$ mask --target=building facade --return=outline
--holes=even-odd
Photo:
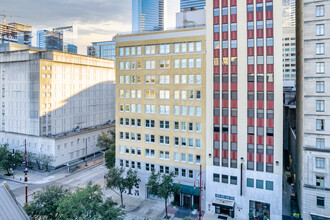
[[[275,219],[282,219],[282,173],[283,143],[282,120],[283,114],[282,33],[282,19],[275,19],[277,14],[282,14],[282,2],[269,0],[248,0],[244,1],[236,0],[217,0],[207,2],[206,10],[207,34],[207,51],[213,51],[213,53],[207,53],[207,95],[206,105],[208,113],[213,111],[213,114],[207,114],[206,139],[207,177],[206,212],[205,219],[218,219],[219,214],[236,219],[252,219],[256,217]]]
[[[158,30],[159,31],[164,29],[164,0],[132,0],[132,31],[135,32],[139,32],[154,31]]]
[[[106,41],[102,42],[92,42],[92,46],[88,46],[87,51],[87,55],[89,56],[93,56],[108,59],[115,60],[116,56],[116,52],[115,54],[116,48],[116,42],[114,41]]]
[[[330,128],[326,125],[330,120],[330,116],[328,111],[330,100],[329,96],[330,92],[326,87],[330,85],[330,80],[329,76],[330,72],[329,60],[330,42],[329,38],[330,33],[326,32],[326,27],[330,26],[330,2],[325,0],[317,1],[306,0],[297,2],[297,68],[298,66],[297,76],[297,144],[299,151],[299,172],[297,176],[296,188],[298,192],[298,199],[301,215],[303,219],[330,219],[330,150],[329,146],[330,140]]]
[[[65,52],[74,53],[78,49],[76,45],[77,45],[77,43],[78,31],[77,26],[64,26],[66,27],[61,27],[53,28],[53,31],[61,33],[63,36],[63,51]]]
[[[284,86],[286,86],[291,83],[294,87],[295,86],[296,78],[296,44],[295,31],[295,27],[284,27],[283,30],[283,39],[282,37],[283,43],[282,42],[283,50],[283,80]]]
[[[189,9],[193,8],[197,10],[200,9],[205,9],[206,4],[206,0],[180,0],[180,11],[184,11],[185,9]]]
[[[296,0],[282,0],[283,8],[283,27],[295,27],[296,25]]]
[[[88,137],[93,139],[87,143],[90,151],[97,150],[95,140],[95,132],[99,134],[108,127],[103,127],[110,124],[114,121],[114,96],[115,88],[114,84],[115,76],[114,61],[55,51],[23,50],[19,51],[0,52],[1,91],[0,140],[2,144],[8,143],[10,148],[18,149],[26,138],[33,153],[44,153],[53,155],[56,159],[52,166],[57,167],[73,160],[84,156],[83,151],[86,144],[82,141]],[[93,137],[88,135],[93,133]],[[75,141],[71,140],[76,137]]]
[[[181,184],[181,194],[173,198],[182,206],[190,208],[195,204],[199,203],[199,196],[198,188],[194,188],[194,183],[198,186],[199,182],[200,164],[202,168],[202,178],[205,182],[205,133],[206,105],[205,41],[205,27],[199,28],[127,35],[116,35],[116,42],[117,53],[116,64],[116,165],[136,169],[142,181],[139,188],[139,195],[143,197],[152,197],[147,191],[146,184],[152,170],[164,173],[174,172],[176,176],[175,182]],[[202,197],[203,211],[205,202],[205,194]]]

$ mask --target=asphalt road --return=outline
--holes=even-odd
[[[82,187],[86,185],[90,181],[98,184],[102,186],[104,185],[104,176],[103,164],[98,165],[86,168],[63,178],[52,181],[47,183],[39,184],[29,184],[28,187],[29,202],[32,198],[32,193],[40,190],[44,187],[48,185],[55,185],[62,186],[67,189],[74,189],[78,187]],[[25,201],[25,184],[12,181],[8,180],[0,179],[0,184],[5,181],[7,182],[15,196],[16,196],[18,200],[22,205]]]

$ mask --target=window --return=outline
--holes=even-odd
[[[159,63],[159,68],[162,69],[166,69],[170,68],[170,60],[160,60]]]
[[[317,62],[316,65],[316,74],[324,74],[325,72],[325,63],[323,62]]]
[[[196,155],[196,159],[195,160],[196,164],[200,164],[201,160],[201,156],[200,155]]]
[[[152,61],[146,61],[145,64],[145,69],[155,69],[155,61],[154,60]]]
[[[273,28],[273,20],[266,20],[266,28],[268,29]]]
[[[252,187],[253,189],[254,185],[254,179],[248,178],[247,179],[247,187]]]
[[[230,176],[230,184],[235,185],[237,185],[237,177],[235,176]]]
[[[249,56],[248,55],[247,60],[248,65],[254,65],[254,56]]]
[[[324,169],[325,165],[325,158],[318,158],[317,156],[316,161],[316,168]]]
[[[254,47],[254,39],[248,39],[247,42],[249,48]]]
[[[264,39],[262,38],[257,38],[256,43],[258,48],[259,47],[263,47],[264,45]]]
[[[228,32],[228,24],[222,24],[222,32]]]
[[[194,68],[194,59],[188,59],[188,68]]]
[[[271,181],[266,181],[266,190],[270,190],[273,191],[273,182]]]
[[[263,189],[263,180],[258,180],[257,178],[256,183],[256,188],[261,189]]]
[[[228,175],[222,175],[222,183],[226,183],[227,185],[228,181]]]
[[[325,25],[323,24],[317,24],[316,27],[316,36],[323,36],[325,33]]]
[[[194,46],[194,42],[189,42],[188,45],[188,52],[194,52],[194,48],[195,50]]]
[[[174,75],[174,84],[179,84],[180,82],[180,75]]]
[[[254,21],[248,21],[247,24],[247,29],[249,30],[253,30],[254,28]],[[249,40],[249,39],[248,38],[248,40]],[[253,40],[253,39],[252,38],[252,40]]]
[[[185,164],[186,160],[186,154],[185,153],[181,153],[181,162],[184,162]]]
[[[323,138],[316,138],[316,148],[319,149],[324,149],[325,147],[325,139]]]
[[[202,43],[201,42],[197,42],[195,43],[196,51],[201,51],[202,49]]]
[[[323,55],[325,52],[325,44],[323,43],[316,43],[316,55]]]
[[[147,119],[146,121],[145,119],[145,127],[148,128],[155,128],[155,120],[151,120]]]
[[[323,5],[317,5],[316,8],[316,15],[314,16],[319,17],[320,17],[324,16],[325,6]]]
[[[180,60],[179,59],[175,59],[174,62],[174,68],[180,68]]]
[[[268,2],[264,3],[266,4],[266,11],[272,11],[273,9],[273,2]]]
[[[323,188],[324,188],[324,177],[322,176],[316,176],[316,186]]]
[[[316,130],[320,131],[324,131],[324,119],[316,119]]]
[[[165,44],[163,45],[159,45],[159,53],[161,54],[168,53],[166,54],[170,53],[170,45],[169,44]]]
[[[201,58],[196,58],[195,62],[196,68],[201,68]]]
[[[185,43],[181,43],[181,52],[187,52],[187,44]]]
[[[201,74],[200,76],[199,74],[195,76],[195,83],[197,84],[201,84]]]
[[[257,19],[256,24],[257,29],[263,29],[263,20],[258,20]]]
[[[192,154],[188,154],[188,161],[189,163],[193,163],[193,155]]]
[[[256,6],[256,12],[262,12],[263,10],[263,3],[257,3]]]
[[[179,153],[178,152],[174,152],[174,161],[178,162],[179,160]]]
[[[179,53],[180,51],[180,45],[181,44],[177,43],[175,44],[174,45],[174,53]]]
[[[325,199],[326,198],[322,197],[317,196],[317,206],[320,207],[325,207]]]
[[[273,46],[274,45],[273,40],[273,38],[266,38],[266,46],[268,47],[269,46]]]
[[[184,177],[186,176],[186,171],[187,170],[183,169],[181,171],[181,176]]]
[[[316,111],[319,112],[324,112],[325,110],[325,106],[324,108],[325,104],[325,101],[323,100],[316,100]]]
[[[160,129],[169,129],[169,121],[161,121],[163,120],[159,121],[161,123],[159,125]]]
[[[169,84],[170,82],[170,76],[168,75],[160,75],[159,78],[159,84]]]
[[[316,92],[319,93],[324,93],[325,91],[325,82],[323,81],[317,81],[316,84]]]
[[[159,144],[164,144],[168,145],[169,143],[169,136],[161,136],[163,135],[159,136]]]
[[[220,182],[220,175],[215,173],[213,175],[213,182]]]
[[[247,13],[253,13],[254,11],[254,4],[247,4]]]
[[[150,46],[145,46],[145,55],[154,54],[155,54],[155,53],[156,49],[155,51],[156,47],[155,45],[148,45]]]
[[[187,59],[181,59],[181,68],[187,68]]]
[[[237,23],[231,23],[230,27],[231,31],[237,31]]]
[[[169,99],[170,97],[170,91],[168,90],[160,90],[159,93],[159,99]]]
[[[160,105],[159,108],[159,114],[166,114],[166,115],[170,114],[170,106],[166,105]]]

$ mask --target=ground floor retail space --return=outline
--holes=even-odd
[[[187,208],[192,209],[196,208],[199,204],[199,189],[200,188],[191,186],[180,184],[180,194],[175,195],[174,200],[180,207],[184,207]]]

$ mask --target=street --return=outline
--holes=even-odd
[[[52,180],[51,182],[52,176],[47,178],[51,180],[48,182],[43,182],[39,184],[28,184],[28,200],[31,201],[33,193],[39,191],[44,187],[48,185],[54,185],[63,186],[64,188],[73,190],[78,187],[82,187],[86,185],[90,181],[91,181],[104,187],[104,175],[105,173],[103,164],[99,164],[93,166],[87,167],[72,174],[62,175],[64,177]],[[124,194],[124,198],[125,210],[127,214],[125,219],[129,220],[134,219],[138,220],[143,219],[147,217],[150,219],[158,219],[159,216],[161,216],[164,209],[164,202],[162,201],[146,199],[143,199],[136,196]],[[25,182],[16,182],[9,179],[2,179],[0,176],[0,184],[5,181],[6,181],[9,186],[19,202],[23,206],[25,202]],[[120,205],[120,196],[111,190],[107,189],[103,189],[104,197],[110,197],[116,202]]]

